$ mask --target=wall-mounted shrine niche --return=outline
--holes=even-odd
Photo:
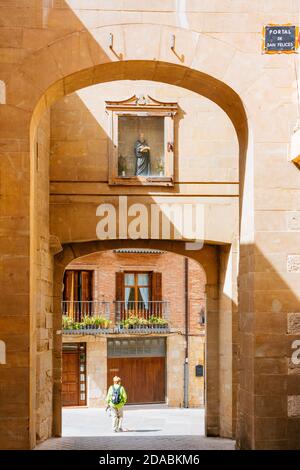
[[[178,111],[178,104],[172,102],[164,103],[147,96],[138,97],[134,96],[124,101],[106,101],[106,109],[110,116],[111,123],[110,128],[109,173],[109,184],[116,185],[140,185],[173,186],[174,182],[174,118]]]

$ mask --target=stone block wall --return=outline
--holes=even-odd
[[[288,429],[290,433],[290,442],[289,444],[290,448],[298,448],[299,444],[299,438],[300,428],[299,424],[300,414],[300,340],[300,313],[288,313],[288,324],[287,331],[291,344],[291,356],[288,361],[288,381],[287,386],[288,390],[287,405],[288,425]]]
[[[237,372],[237,348],[238,338],[237,315],[237,288],[236,283],[238,264],[237,257],[236,244],[233,244],[229,247],[220,247],[219,252],[219,326],[219,382],[220,404],[220,431],[223,437],[230,437],[235,434],[236,418],[236,408]]]
[[[37,133],[35,154],[37,175],[36,173],[36,191],[44,191],[48,188],[45,197],[37,200],[35,211],[36,243],[36,293],[34,298],[36,311],[36,424],[36,437],[37,441],[44,440],[52,435],[52,412],[53,390],[53,360],[52,356],[53,352],[53,258],[50,249],[49,218],[49,163],[50,141],[50,112],[47,112],[43,117]]]

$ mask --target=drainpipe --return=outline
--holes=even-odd
[[[188,361],[189,357],[189,346],[188,342],[189,338],[189,300],[188,283],[189,279],[188,266],[188,259],[186,256],[184,260],[185,284],[185,351],[184,374],[184,408],[188,408],[188,396],[189,374],[189,365]]]

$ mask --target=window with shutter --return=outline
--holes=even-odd
[[[155,301],[161,301],[162,299],[162,273],[158,272],[153,272],[152,275],[152,300]]]
[[[162,315],[162,274],[158,272],[116,272],[116,297],[117,315],[120,319],[129,314],[130,315],[144,316],[145,314],[149,315],[160,316]]]
[[[124,273],[122,272],[117,272],[116,275],[116,279],[115,294],[116,301],[123,301],[124,299]]]
[[[90,271],[81,271],[80,273],[79,271],[79,275],[80,283],[79,281],[80,289],[80,296],[82,301],[91,301],[92,299],[92,274],[94,274]]]
[[[155,316],[162,317],[162,273],[158,272],[153,272],[152,275],[152,302],[153,308],[152,308],[154,317]]]
[[[90,315],[92,296],[92,279],[93,271],[66,270],[64,277],[64,289],[63,293],[64,307],[64,314],[80,322],[83,316]]]
[[[124,288],[125,302],[138,302],[147,305],[150,299],[151,288],[150,281],[150,272],[124,272]]]
[[[116,282],[115,289],[116,309],[116,321],[120,321],[123,318],[124,314],[124,307],[123,303],[124,299],[124,273],[122,272],[116,272]]]
[[[66,301],[71,301],[73,300],[74,290],[73,286],[74,282],[74,271],[67,270],[64,275],[64,281],[63,300]]]

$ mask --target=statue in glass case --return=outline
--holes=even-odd
[[[116,101],[106,101],[106,110],[110,116],[109,137],[109,185],[141,185],[174,186],[174,134],[175,118],[179,108],[176,102],[161,102],[148,95],[138,96],[134,95],[126,100]]]
[[[134,149],[136,160],[136,164],[135,175],[138,176],[148,176],[150,173],[150,148],[146,140],[145,141],[144,133],[140,132],[138,140],[135,143]]]

